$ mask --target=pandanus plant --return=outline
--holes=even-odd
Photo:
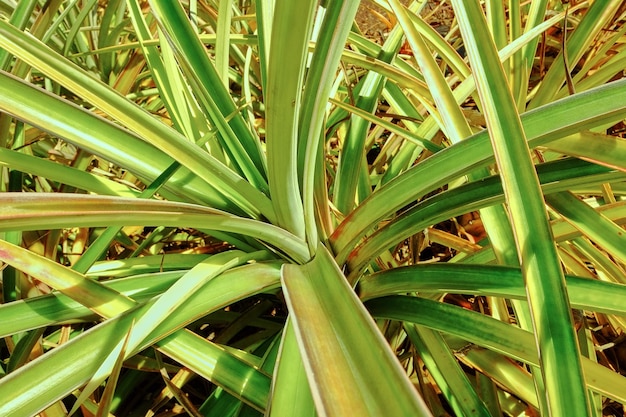
[[[498,1],[458,0],[435,2],[376,1],[389,30],[378,44],[354,23],[359,1],[72,0],[0,1],[0,187],[0,257],[2,269],[0,416],[64,416],[74,412],[90,415],[315,416],[516,415],[600,416],[626,404],[626,379],[620,374],[619,339],[626,325],[625,175],[626,143],[620,136],[626,112],[625,48],[622,1]]]

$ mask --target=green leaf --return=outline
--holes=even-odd
[[[587,236],[617,260],[622,263],[626,263],[626,238],[624,230],[569,192],[562,192],[546,196],[546,202],[563,216],[585,235]]]
[[[95,281],[88,279],[83,275],[41,256],[0,239],[0,260],[12,266],[17,269],[27,273],[51,287],[69,296],[102,316],[109,317],[134,306],[133,300],[125,297],[113,290]]]
[[[228,78],[229,66],[230,31],[232,8],[232,0],[219,1],[217,17],[217,27],[216,34],[219,41],[216,43],[215,60],[215,64],[216,70],[223,83],[224,87],[228,88],[229,76]]]
[[[142,141],[136,136],[108,121],[68,102],[27,84],[5,73],[0,73],[0,109],[27,123],[40,128],[108,161],[126,168],[140,177],[153,180],[175,161],[151,144]],[[172,181],[164,187],[169,190],[168,196],[176,200],[176,195],[182,194],[195,201],[205,201],[213,206],[226,208],[234,206],[228,199],[216,192],[214,187],[196,177],[186,169],[180,169],[174,176]],[[242,182],[241,177],[231,176],[231,180]],[[43,161],[42,167],[33,169],[49,169]],[[218,176],[217,172],[211,181],[215,182]],[[84,73],[81,77],[90,77]],[[206,172],[207,166],[202,170]]]
[[[332,98],[331,97],[330,102],[338,107],[347,111],[352,114],[361,118],[369,122],[377,125],[383,127],[390,132],[394,133],[410,142],[417,144],[434,153],[440,151],[444,148],[428,140],[418,136],[412,132],[373,114],[367,111]]]
[[[34,347],[41,342],[41,338],[46,328],[41,328],[39,329],[33,330],[23,334],[14,348],[7,365],[7,372],[10,373],[16,369],[27,363]]]
[[[108,357],[103,358],[103,363],[83,390],[77,402],[79,404],[99,386],[106,376],[113,373],[115,369],[114,364],[126,357],[122,352],[133,352],[143,345],[150,333],[179,309],[189,296],[200,290],[203,285],[223,272],[233,267],[252,260],[262,260],[268,253],[259,253],[245,254],[239,251],[227,251],[213,256],[198,264],[184,275],[162,294],[147,308],[142,310],[140,314],[135,315],[135,320],[128,335],[124,339],[120,339],[118,344]]]
[[[566,46],[565,44],[568,60],[568,66],[572,69],[587,50],[598,34],[612,17],[618,9],[619,4],[614,2],[593,2],[578,24],[574,32],[568,37]],[[551,101],[558,91],[563,85],[565,81],[565,75],[563,63],[563,57],[564,51],[560,51],[553,64],[548,71],[543,77],[538,89],[532,100],[527,108],[532,109]]]
[[[108,86],[97,80],[75,65],[53,51],[45,45],[0,20],[0,47],[5,48],[29,64],[39,69],[51,78],[73,90],[117,120],[146,140],[166,153],[213,186],[248,209],[250,214],[263,213],[270,219],[274,216],[269,201],[261,192],[206,152],[200,152],[197,146],[191,143],[179,133],[159,121],[146,111],[125,98]],[[0,91],[0,96],[4,102],[10,97],[17,101],[25,99],[30,94],[14,91],[14,83],[9,84],[3,80],[2,87],[12,91],[7,95],[4,91]],[[43,127],[53,122],[67,120],[67,116],[49,117],[42,122],[32,124]],[[12,110],[31,110],[15,104],[2,110],[12,114]],[[28,101],[27,106],[44,105],[35,101]],[[43,114],[49,114],[54,105],[48,105]],[[37,111],[30,111],[30,117],[36,117]],[[89,132],[94,128],[80,129]],[[227,114],[234,113],[234,109]]]
[[[267,193],[267,184],[265,178],[265,160],[262,155],[260,144],[243,118],[215,68],[214,64],[210,61],[205,49],[188,19],[180,3],[167,0],[150,0],[151,10],[165,34],[168,41],[173,47],[180,66],[189,81],[193,91],[205,113],[216,127],[227,144],[226,149],[230,153],[239,170],[244,173],[244,177],[258,190]]]
[[[426,326],[434,330],[442,331],[462,338],[468,341],[506,355],[512,358],[534,366],[539,366],[539,358],[533,334],[529,332],[487,316],[459,307],[418,297],[404,296],[389,296],[370,300],[364,304],[374,317],[405,321]],[[588,384],[591,389],[619,402],[624,402],[626,398],[626,378],[584,357],[581,358]]]
[[[0,337],[10,336],[21,332],[47,326],[64,324],[91,319],[97,316],[90,309],[60,293],[54,292],[47,295],[34,298],[16,301],[0,305],[0,313],[8,319],[0,322]],[[109,286],[120,293],[139,302],[144,302],[161,293],[184,273],[179,271],[150,274],[142,276],[138,275],[130,278],[105,281],[102,285]]]
[[[490,350],[477,345],[472,344],[465,340],[457,337],[446,334],[444,338],[459,360],[466,365],[472,367],[486,376],[509,392],[521,399],[529,405],[533,407],[538,408],[537,396],[533,379],[531,375],[524,366],[516,362],[512,361],[507,357]]]
[[[85,334],[93,334],[97,339],[90,337],[75,337],[61,347],[53,350],[4,377],[0,381],[0,392],[7,395],[6,400],[0,403],[0,413],[5,416],[12,417],[35,415],[42,410],[59,399],[63,398],[84,383],[91,373],[96,370],[102,356],[108,354],[113,347],[119,331],[116,321],[110,321],[97,327]]]
[[[123,343],[119,351],[110,375],[100,401],[95,417],[99,417],[108,416],[111,408],[111,403],[114,397],[115,392],[126,353],[126,349],[129,336],[132,334],[132,325],[128,334],[127,333]],[[72,408],[76,411],[83,402],[79,397]],[[86,392],[84,389],[81,396]],[[73,415],[73,412],[69,413]]]
[[[346,249],[337,255],[338,261],[347,260],[353,278],[357,278],[363,268],[369,264],[379,254],[388,247],[425,228],[456,216],[496,204],[502,203],[504,199],[501,181],[498,177],[493,176],[479,181],[475,181],[441,193],[419,202],[373,233],[355,247]],[[603,167],[586,163],[579,160],[570,160],[566,159],[538,166],[539,176],[545,193],[563,191],[583,182],[599,184],[622,177],[621,173],[612,172]]]
[[[364,276],[359,282],[358,287],[360,299],[366,300],[387,295],[417,292],[424,293],[441,293],[470,294],[501,297],[509,299],[525,299],[524,283],[520,269],[502,266],[476,265],[452,263],[439,263],[408,266]],[[566,281],[571,304],[574,308],[611,314],[626,315],[626,286],[597,280],[567,275]],[[607,294],[611,294],[611,300],[607,299]]]
[[[275,226],[250,219],[237,217],[217,210],[195,205],[154,200],[113,198],[100,196],[29,193],[11,193],[0,195],[0,201],[8,208],[0,214],[0,231],[13,230],[34,230],[46,228],[124,226],[133,225],[155,225],[185,227],[239,233],[256,238],[273,246],[299,262],[304,262],[309,258],[308,249],[304,242],[287,232]]]
[[[452,91],[421,34],[411,21],[409,12],[404,8],[398,0],[389,0],[389,3],[405,33],[412,50],[437,107],[437,118],[441,120],[441,129],[453,144],[472,135],[471,128],[457,103]]]
[[[186,273],[164,292],[159,297],[136,321],[129,336],[124,342],[126,346],[125,350],[131,352],[138,348],[150,334],[156,328],[169,317],[186,302],[188,297],[198,291],[211,280],[225,271],[251,261],[260,261],[268,257],[267,252],[259,252],[248,254],[236,250],[216,254],[199,263]]]
[[[298,123],[302,101],[302,94],[308,47],[317,2],[312,0],[295,2],[288,0],[277,0],[273,20],[271,40],[271,51],[268,64],[266,100],[267,109],[266,114],[268,177],[271,194],[279,225],[300,238],[304,238],[305,232],[302,200],[297,167],[298,157]]]
[[[130,16],[137,36],[140,40],[141,49],[164,104],[173,121],[173,125],[189,139],[196,141],[204,134],[206,135],[209,129],[206,120],[200,117],[200,111],[196,102],[190,96],[189,88],[184,82],[178,68],[173,65],[166,65],[174,59],[168,59],[170,50],[166,41],[161,43],[161,48],[163,52],[163,58],[159,54],[157,45],[150,44],[152,37],[148,25],[143,16],[137,0],[127,2]]]
[[[470,416],[491,416],[484,403],[478,396],[467,376],[458,363],[440,334],[425,327],[412,325],[406,325],[405,330],[418,351],[421,358],[427,367],[430,374],[436,381],[444,396],[457,415]]]
[[[382,219],[430,191],[479,167],[484,166],[493,159],[493,152],[489,144],[487,131],[483,131],[426,159],[377,190],[337,227],[330,239],[336,254],[352,246]],[[620,80],[567,98],[520,115],[531,148],[538,146],[574,133],[610,122],[615,122],[626,116],[626,80]],[[594,153],[595,162],[604,154]],[[403,192],[410,188],[411,193]],[[607,158],[613,159],[607,153]]]
[[[326,108],[329,97],[336,78],[336,69],[339,64],[346,40],[351,28],[348,22],[352,22],[359,6],[358,2],[333,1],[329,2],[315,47],[306,79],[300,116],[298,138],[298,171],[302,176],[302,192],[305,228],[308,243],[312,254],[316,248],[318,240],[316,219],[324,216],[316,216],[316,195],[318,206],[326,207],[327,196],[318,197],[320,193],[326,194],[326,184],[320,168],[323,164],[320,146],[323,125],[326,118]]]
[[[32,13],[38,3],[38,0],[27,0],[17,3],[9,21],[10,24],[21,30],[25,28],[29,21]],[[5,50],[0,50],[0,69],[6,71],[9,67],[11,55]]]
[[[18,171],[27,172],[32,175],[38,176],[83,190],[103,195],[114,195],[124,197],[132,197],[137,196],[138,192],[127,186],[104,178],[96,175],[44,159],[39,158],[4,148],[0,148],[0,165],[2,165]]]
[[[289,320],[285,326],[281,343],[277,365],[273,375],[272,392],[272,397],[267,415],[270,417],[293,416],[309,416],[313,417],[317,416],[314,402],[301,355],[294,331],[294,327]]]
[[[173,331],[210,312],[246,297],[277,286],[279,281],[279,271],[277,265],[266,265],[258,263],[226,272],[189,298],[184,306],[169,317],[168,321],[153,331],[143,349],[168,334],[172,335],[158,342],[160,351],[205,378],[224,388],[231,393],[259,410],[263,410],[268,400],[270,380],[266,375],[222,348],[186,330]],[[96,326],[84,334],[75,338],[0,380],[0,394],[11,399],[0,404],[0,414],[10,416],[34,415],[51,403],[65,396],[85,383],[92,377],[106,356],[115,348],[120,335],[127,333],[135,317],[136,308]],[[24,266],[31,275],[38,270],[36,266]],[[97,300],[91,307],[97,307]]]
[[[346,215],[352,211],[357,201],[357,191],[360,173],[364,162],[365,152],[364,146],[370,122],[360,117],[351,117],[350,122],[350,128],[342,146],[342,150],[339,160],[334,188],[333,201],[339,211]],[[349,97],[349,101],[355,101],[355,106],[362,109],[366,112],[372,113],[377,105],[378,99],[386,80],[381,74],[370,71],[359,83],[355,92],[359,92],[357,97]],[[400,47],[402,42],[402,29],[396,26],[390,33],[381,49],[377,58],[384,62],[388,63],[392,61]],[[414,4],[413,8],[424,7],[418,4]]]
[[[345,280],[343,275],[326,249],[320,246],[313,261],[302,266],[284,265],[282,272],[282,281],[286,299],[294,329],[317,409],[320,415],[337,416],[351,415],[368,416],[393,415],[431,415],[424,403],[418,396],[389,346]],[[376,364],[376,366],[362,366],[365,364]]]
[[[615,136],[606,135],[584,131],[555,141],[551,141],[547,146],[550,150],[572,156],[579,157],[588,161],[626,171],[626,140]]]
[[[499,60],[493,40],[483,29],[487,25],[478,1],[464,2],[453,0],[452,4],[455,10],[480,97],[497,165],[501,175],[505,197],[518,250],[518,255],[526,285],[527,295],[532,317],[536,341],[541,353],[540,362],[546,390],[545,394],[549,410],[541,410],[556,415],[586,416],[590,409],[581,362],[580,354],[573,329],[573,321],[565,288],[565,281],[551,233],[538,180],[534,170],[524,130],[513,98],[507,86],[507,80]]]

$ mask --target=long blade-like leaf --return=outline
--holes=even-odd
[[[51,78],[71,89],[122,123],[147,141],[151,142],[185,166],[208,183],[220,188],[230,197],[241,196],[240,204],[249,208],[251,213],[259,213],[259,208],[265,205],[266,217],[273,218],[273,211],[267,198],[257,189],[205,152],[199,152],[198,148],[173,129],[163,124],[146,111],[125,98],[66,59],[35,39],[16,29],[4,21],[0,21],[0,45],[31,65],[39,69]],[[19,95],[8,93],[15,99],[20,99]],[[6,100],[4,93],[1,97]]]
[[[278,224],[295,235],[304,238],[305,232],[302,201],[297,168],[298,132],[298,123],[301,105],[304,73],[312,24],[317,2],[311,0],[295,2],[288,0],[278,0],[273,20],[271,44],[268,67],[266,100],[267,108],[266,114],[268,173],[271,194],[278,220]]]
[[[567,192],[562,192],[546,196],[546,202],[586,235],[620,262],[626,265],[626,236],[624,236],[624,230],[596,211],[571,193]]]
[[[472,294],[517,299],[525,299],[524,284],[520,269],[500,266],[474,265],[450,263],[416,265],[384,271],[363,277],[359,282],[358,288],[360,297],[364,300],[394,294],[400,294],[416,292],[439,293]],[[626,286],[608,282],[573,276],[567,276],[568,293],[573,306],[580,309],[605,313],[622,315],[626,314]],[[611,300],[607,300],[606,294],[612,294]]]
[[[388,345],[347,282],[325,247],[319,247],[313,261],[302,266],[285,265],[282,272],[282,281],[294,328],[319,415],[326,416],[360,415],[364,416],[399,415],[430,415],[429,411],[415,391]],[[377,366],[362,366],[373,363]]]
[[[468,416],[478,416],[485,417],[490,415],[484,403],[478,396],[471,384],[466,374],[462,369],[439,333],[425,327],[412,325],[405,325],[405,331],[418,350],[419,354],[447,400],[458,415]]]
[[[167,0],[150,0],[151,10],[165,34],[167,39],[173,47],[182,70],[188,78],[201,105],[226,142],[235,162],[248,180],[260,190],[267,191],[267,185],[265,179],[265,161],[262,155],[260,144],[255,138],[238,109],[208,55],[196,32],[190,22],[180,2]]]
[[[349,22],[353,20],[358,7],[358,2],[330,1],[328,6],[311,60],[311,66],[308,73],[303,98],[302,109],[299,124],[298,159],[298,172],[302,173],[302,186],[305,229],[310,248],[313,251],[318,240],[315,210],[315,185],[322,183],[321,190],[325,191],[326,187],[319,169],[322,157],[319,150],[322,130],[328,98],[336,76],[336,71],[350,28]],[[325,205],[327,198],[321,197],[318,205]]]
[[[136,225],[156,225],[190,227],[207,230],[219,230],[251,236],[267,242],[300,262],[304,262],[309,258],[308,249],[304,242],[282,229],[275,226],[250,219],[242,218],[202,206],[153,200],[123,199],[109,197],[67,194],[4,193],[0,197],[0,201],[6,208],[0,215],[0,230],[36,230],[44,228],[56,228],[84,226],[89,227]]]
[[[278,286],[278,267],[259,263],[225,273],[188,299],[187,303],[151,334],[143,349],[157,340],[161,351],[205,378],[223,387],[231,393],[259,410],[263,410],[268,400],[270,379],[263,373],[229,353],[224,349],[186,330],[174,331],[197,318],[248,296]],[[0,414],[13,417],[35,414],[53,402],[62,398],[89,380],[123,335],[129,331],[138,311],[135,307],[127,313],[119,310],[117,316],[95,327],[83,335],[75,338],[0,380],[0,395],[7,399],[0,404]],[[35,264],[23,264],[23,270],[34,277],[45,278],[43,270]],[[101,301],[84,298],[81,294],[76,294],[92,308],[98,309]],[[123,304],[134,305],[133,300],[125,299]],[[47,268],[51,268],[54,262],[46,261]],[[115,313],[111,308],[106,313]],[[166,339],[159,340],[170,333]]]
[[[388,296],[367,301],[366,306],[374,317],[401,320],[423,325],[435,330],[443,331],[458,336],[478,345],[483,346],[529,364],[538,365],[540,360],[533,334],[490,317],[456,306],[417,297],[403,296]],[[589,376],[588,383],[590,388],[617,401],[622,402],[626,401],[626,378],[586,358],[582,358],[585,374]]]
[[[483,131],[453,146],[438,152],[388,183],[360,205],[339,225],[331,237],[333,247],[337,253],[352,248],[357,241],[379,221],[429,191],[469,172],[477,167],[484,166],[493,156],[493,152],[488,142],[488,132]],[[626,114],[626,80],[620,80],[595,89],[586,91],[526,113],[521,116],[530,147],[535,147],[584,129],[590,129],[607,123],[620,121]],[[607,166],[614,166],[614,159],[610,157]],[[594,157],[594,161],[600,161],[598,152]],[[412,189],[412,193],[401,192],[408,188]]]
[[[285,327],[282,339],[277,365],[274,372],[272,390],[272,397],[267,414],[268,417],[309,416],[315,417],[317,415],[311,391],[295,335],[293,325],[288,321]]]
[[[49,94],[7,74],[0,72],[0,110],[65,140],[85,150],[126,168],[140,177],[154,179],[172,163],[172,159],[154,146],[139,139],[140,138],[108,121],[55,96]],[[213,171],[204,185],[199,183],[198,179],[185,168],[174,174],[173,182],[165,187],[188,189],[187,196],[204,193],[205,197],[194,197],[201,201],[206,201],[217,207],[227,207],[231,205],[222,193],[216,193],[214,189],[220,189],[218,182],[230,182],[232,187],[247,187],[251,186],[223,165],[221,170]],[[190,151],[188,141],[184,147],[188,151],[178,155],[181,159],[187,159],[197,152],[200,159],[204,159],[203,152],[198,153],[198,148]],[[205,174],[211,171],[210,164],[202,163],[202,170]],[[154,132],[167,126],[154,127]],[[165,131],[177,133],[168,127]],[[81,77],[90,77],[84,73]]]

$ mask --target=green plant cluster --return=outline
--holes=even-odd
[[[621,1],[484,0],[417,1],[267,0],[0,0],[0,337],[0,416],[8,416],[285,416],[623,416],[626,399],[624,332],[626,328],[626,141],[622,136],[626,128],[626,5]],[[358,15],[380,20],[383,31],[368,35]]]

